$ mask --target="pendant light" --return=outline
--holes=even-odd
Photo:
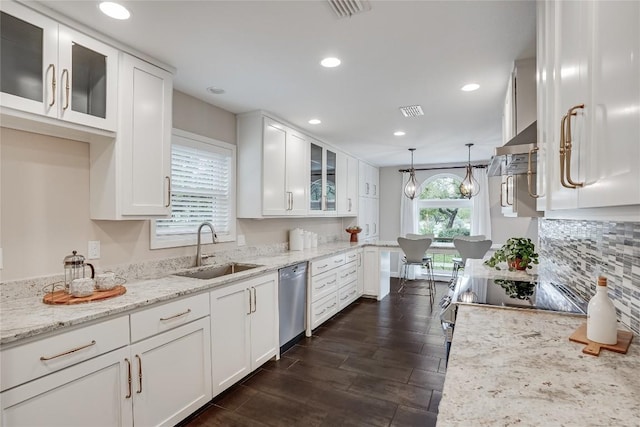
[[[464,198],[470,199],[478,194],[480,189],[478,181],[474,178],[473,173],[473,169],[470,162],[470,150],[474,143],[465,144],[468,148],[468,163],[466,167],[466,175],[459,187],[460,192]]]
[[[405,196],[412,200],[415,198],[417,189],[417,183],[414,166],[413,159],[415,148],[410,148],[409,150],[411,153],[411,167],[409,171],[409,178],[404,188],[404,192]]]

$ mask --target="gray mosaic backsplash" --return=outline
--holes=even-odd
[[[542,219],[538,221],[539,229],[539,245],[538,252],[540,256],[539,274],[541,280],[565,284],[578,293],[587,301],[595,294],[597,277],[601,275],[608,279],[609,295],[613,301],[620,321],[633,330],[635,334],[640,334],[640,222],[619,222],[575,220]]]

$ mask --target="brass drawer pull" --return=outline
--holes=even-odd
[[[141,358],[139,355],[135,355],[136,359],[138,359],[138,364],[139,368],[138,372],[139,382],[139,387],[137,392],[138,394],[142,393],[142,383],[143,379],[142,370],[142,365]]]
[[[585,184],[582,182],[576,182],[572,180],[571,175],[572,132],[571,129],[571,116],[577,116],[576,110],[584,108],[584,104],[579,104],[569,109],[567,115],[567,126],[565,143],[566,179],[569,184],[575,187],[581,187]]]
[[[128,383],[128,394],[124,397],[127,399],[131,398],[132,394],[132,384],[131,367],[131,363],[128,358],[124,359],[128,366],[128,375],[127,379]]]
[[[69,80],[69,73],[68,69],[64,69],[61,76],[62,81],[62,77],[66,75],[65,84],[65,104],[63,108],[63,111],[67,111],[66,110],[69,106],[69,93],[70,89]]]
[[[47,74],[51,68],[53,70],[51,84],[52,95],[52,99],[50,103],[49,102],[49,107],[51,107],[55,104],[56,96],[56,76],[55,65],[50,63],[47,69]]]
[[[168,317],[164,318],[160,318],[160,321],[165,321],[173,319],[191,313],[191,310],[189,309],[188,308],[185,312],[179,313],[175,315]]]
[[[62,353],[52,356],[46,357],[48,356],[41,356],[40,359],[41,361],[45,361],[54,359],[63,356],[73,353],[78,351],[92,346],[96,344],[96,340],[92,340],[91,343],[78,347]]]
[[[538,147],[534,147],[529,151],[528,158],[527,182],[527,187],[529,195],[533,198],[538,198],[542,195],[533,193],[532,186],[532,178],[534,174],[532,167],[532,157],[533,153],[537,153],[538,151]]]

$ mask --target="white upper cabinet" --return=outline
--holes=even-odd
[[[0,30],[2,41],[0,52],[2,64],[0,98],[5,114],[14,115],[20,112],[32,113],[40,117],[47,117],[109,131],[116,131],[118,54],[116,49],[65,26],[17,3],[4,1],[0,6],[2,11]]]
[[[339,216],[356,216],[358,211],[358,187],[359,183],[358,166],[358,160],[344,153],[338,152],[337,157],[336,187],[337,209]]]
[[[359,164],[359,197],[366,197],[379,198],[379,169],[364,162],[360,161]]]
[[[90,149],[90,214],[92,219],[130,219],[161,218],[170,215],[171,163],[172,75],[168,72],[127,54],[121,56],[120,77],[119,115],[116,141],[97,141],[92,143]]]
[[[336,201],[337,155],[336,151],[325,146],[318,142],[314,141],[310,143],[309,169],[309,187],[310,191],[309,204],[309,215],[336,215],[337,211]]]
[[[539,129],[546,141],[547,207],[552,210],[631,205],[640,204],[640,115],[638,111],[640,104],[640,67],[637,60],[640,55],[640,3],[619,1],[603,2],[571,2],[559,1],[540,4],[539,14],[545,21],[541,26],[546,40],[540,48],[547,50],[541,53],[545,60],[546,84],[539,86],[539,96],[552,112],[552,116],[543,115]]]
[[[237,206],[238,218],[260,218],[264,216],[303,216],[307,214],[308,186],[308,143],[304,135],[259,112],[238,116],[238,183]]]

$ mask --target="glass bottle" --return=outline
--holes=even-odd
[[[607,293],[607,279],[604,277],[599,277],[596,293],[589,302],[587,313],[587,339],[603,344],[615,345],[617,342],[617,320],[615,308]]]

